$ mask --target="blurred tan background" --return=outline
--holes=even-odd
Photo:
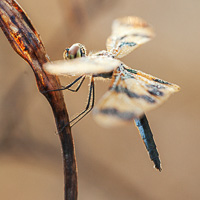
[[[85,44],[88,50],[100,50],[105,49],[105,42],[111,31],[111,23],[115,18],[130,15],[140,16],[153,25],[157,36],[150,42],[144,45],[126,57],[122,59],[127,65],[174,83],[181,85],[181,92],[174,95],[162,106],[147,114],[160,155],[163,169],[161,173],[155,170],[134,124],[113,129],[104,129],[94,122],[91,114],[86,117],[72,129],[75,142],[78,167],[79,189],[79,200],[119,200],[123,199],[128,200],[134,199],[139,200],[175,200],[179,199],[186,200],[190,199],[195,200],[200,199],[200,159],[199,155],[200,149],[200,106],[199,79],[200,69],[199,65],[200,29],[199,23],[200,15],[200,0],[194,0],[132,0],[21,0],[17,0],[31,18],[34,25],[41,35],[51,60],[61,59],[64,48],[78,42]],[[30,66],[15,53],[1,30],[0,35],[0,148],[0,199],[8,200],[63,199],[63,170],[59,139],[55,133],[56,129],[51,109],[44,97],[38,92]],[[88,79],[78,93],[64,92],[67,107],[71,118],[85,107],[88,89]],[[108,88],[109,83],[97,81],[96,86],[96,102]],[[62,85],[69,83],[74,78],[62,78]]]

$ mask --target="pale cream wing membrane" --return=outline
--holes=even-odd
[[[138,72],[138,74],[134,74],[134,79],[132,78],[125,79],[127,90],[132,92],[143,98],[138,98],[134,99],[134,102],[143,109],[144,112],[146,112],[153,109],[157,107],[163,103],[168,99],[170,95],[180,90],[179,86],[176,85],[162,80],[152,76],[144,73],[140,71],[136,71]]]
[[[129,16],[129,17],[120,18],[115,20],[114,21],[112,27],[112,32],[111,36],[107,39],[107,45],[106,43],[107,49],[108,51],[118,58],[124,57],[142,44],[146,43],[154,37],[154,33],[152,29],[143,19],[136,17]]]
[[[101,124],[105,126],[113,126],[122,124],[128,122],[132,121],[134,119],[141,117],[144,113],[157,107],[165,101],[172,93],[176,92],[180,89],[177,85],[170,83],[157,78],[139,71],[134,70],[135,73],[123,73],[123,75],[120,75],[120,78],[117,84],[111,86],[110,90],[107,92],[105,94],[101,99],[94,110],[94,116],[96,120]],[[114,79],[118,76],[115,72],[112,79]],[[112,81],[114,84],[115,80]]]
[[[119,60],[108,57],[98,56],[89,56],[87,57],[82,57],[70,60],[57,61],[50,63],[45,64],[44,66],[44,70],[49,73],[51,74],[58,75],[64,75],[62,76],[71,75],[82,75],[84,74],[89,75],[103,73],[111,72],[112,71],[119,66],[121,62]]]
[[[126,94],[122,93],[118,93],[114,91],[107,91],[103,96],[95,107],[93,111],[95,121],[101,125],[104,126],[109,127],[121,125],[125,124],[140,116],[144,113],[142,109],[133,103],[132,101]]]

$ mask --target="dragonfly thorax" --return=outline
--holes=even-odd
[[[79,43],[77,43],[73,44],[70,48],[66,48],[63,54],[64,59],[68,60],[69,59],[73,59],[79,57],[85,57],[86,55],[86,50],[85,46]]]

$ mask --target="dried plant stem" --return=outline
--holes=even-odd
[[[68,126],[63,129],[64,125],[69,122],[68,115],[63,96],[62,91],[53,92],[49,92],[45,93],[45,91],[54,90],[61,87],[59,80],[56,76],[53,76],[45,73],[42,67],[44,63],[49,62],[48,55],[47,55],[43,44],[39,35],[33,26],[30,20],[26,14],[15,0],[0,0],[0,26],[10,43],[14,50],[24,59],[29,63],[34,73],[36,78],[36,82],[39,90],[47,99],[50,104],[54,114],[54,116],[59,134],[62,149],[64,166],[65,197],[65,200],[77,200],[77,170],[75,154],[73,139],[71,132],[71,128]]]

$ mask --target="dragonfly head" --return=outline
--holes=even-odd
[[[85,46],[79,43],[77,43],[73,44],[70,48],[66,48],[63,54],[64,59],[68,60],[70,59],[74,59],[78,57],[85,57],[86,55],[86,50]]]

